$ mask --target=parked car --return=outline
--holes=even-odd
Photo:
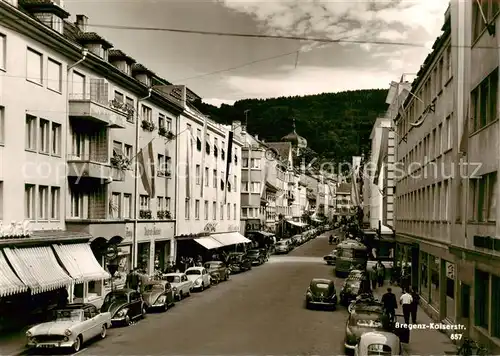
[[[337,250],[335,249],[327,255],[323,257],[324,261],[328,264],[326,265],[335,265],[335,263],[337,256]]]
[[[299,241],[301,241],[302,237],[301,233],[296,235],[292,236],[290,239],[292,243],[292,245],[297,246],[299,245]]]
[[[252,265],[261,265],[264,263],[266,259],[266,255],[265,255],[258,249],[250,249],[252,250],[248,250],[246,253],[247,258],[251,261]]]
[[[112,291],[107,294],[101,307],[101,312],[107,312],[111,313],[111,321],[114,326],[119,324],[129,326],[137,319],[145,317],[147,312],[147,306],[140,293],[135,290],[129,289],[124,289],[120,290],[116,290]]]
[[[283,240],[278,241],[275,246],[275,250],[276,254],[288,254],[293,248],[291,240],[287,239],[283,239]]]
[[[332,280],[326,279],[312,279],[306,292],[306,308],[309,309],[313,306],[319,306],[330,307],[336,310],[337,300],[337,296],[334,283]]]
[[[340,299],[340,303],[345,306],[348,306],[353,299],[354,301],[359,294],[360,294],[361,286],[361,280],[355,279],[346,279],[343,285],[339,295]]]
[[[174,292],[175,297],[177,300],[181,300],[185,297],[190,296],[191,291],[193,286],[193,282],[188,279],[184,273],[167,273],[169,274],[164,274],[162,278],[170,283]]]
[[[202,291],[206,288],[210,287],[211,283],[210,278],[210,276],[207,271],[204,267],[189,267],[185,272],[185,274],[189,280],[193,282],[193,289],[195,289],[199,291]]]
[[[401,342],[398,336],[392,332],[382,331],[373,331],[362,334],[358,343],[354,351],[355,356],[385,355],[389,356],[396,355],[402,355],[402,349]]]
[[[169,307],[175,305],[175,296],[174,291],[171,285],[168,281],[161,280],[159,281],[152,281],[145,284],[143,290],[142,296],[145,302],[148,309],[161,309],[164,311],[168,310]]]
[[[252,263],[250,259],[243,253],[239,252],[241,253],[230,253],[227,257],[227,265],[229,266],[231,273],[238,273],[250,270],[252,269]]]
[[[28,348],[71,348],[73,352],[79,352],[83,343],[97,337],[104,339],[107,333],[107,329],[111,326],[111,315],[108,311],[99,313],[96,307],[92,304],[70,304],[63,308],[58,308],[53,311],[53,321],[42,323],[32,327],[26,333]]]
[[[359,341],[362,334],[373,331],[384,331],[383,322],[383,307],[378,305],[358,307],[350,314],[346,324],[346,331],[344,345],[346,353],[354,351]]]
[[[214,284],[218,283],[221,281],[225,281],[229,280],[230,271],[229,269],[224,262],[220,261],[209,261],[204,264],[205,269],[207,270],[210,275],[211,279],[211,283]]]

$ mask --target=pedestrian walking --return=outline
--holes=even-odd
[[[405,322],[405,324],[409,324],[410,322],[410,314],[412,309],[413,299],[411,295],[408,290],[404,290],[403,294],[400,298],[400,303],[402,306],[403,314]]]
[[[375,290],[377,286],[377,282],[378,274],[377,267],[375,264],[369,272],[372,288],[374,290]]]
[[[418,291],[416,287],[412,287],[411,294],[412,298],[411,317],[412,324],[416,324],[417,322],[417,314],[420,298]]]
[[[377,270],[378,287],[383,287],[385,278],[385,267],[380,260],[378,263]]]
[[[66,287],[62,288],[61,288],[59,292],[57,305],[58,305],[59,308],[67,307],[66,306],[68,303],[69,294]]]
[[[395,311],[397,308],[397,302],[396,297],[393,292],[392,294],[392,289],[388,287],[387,291],[382,297],[381,301],[384,307],[385,312],[388,316],[392,323],[395,319]]]
[[[135,290],[138,290],[140,281],[140,279],[136,268],[129,273],[126,278],[126,284],[127,288]]]

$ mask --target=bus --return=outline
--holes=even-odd
[[[356,240],[349,240],[351,239],[343,241],[337,245],[337,256],[335,269],[335,273],[337,277],[346,276],[349,274],[349,271],[359,265],[362,265],[364,270],[368,259],[368,250],[366,246],[360,242]]]

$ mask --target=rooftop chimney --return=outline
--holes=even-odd
[[[76,15],[76,21],[75,23],[79,30],[83,32],[87,32],[88,18],[87,16],[80,14],[81,15]]]

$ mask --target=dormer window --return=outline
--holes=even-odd
[[[128,56],[123,52],[121,50],[115,49],[109,49],[108,59],[110,63],[121,71],[128,75],[132,75],[132,66],[135,62],[136,61],[132,58]]]
[[[60,6],[59,1],[44,1],[24,0],[20,0],[19,3],[22,7],[40,21],[40,22],[61,34],[63,34],[63,19],[67,18],[71,15]]]
[[[132,74],[134,78],[142,83],[148,87],[152,87],[152,78],[154,74],[154,73],[142,65],[143,64],[136,63],[132,65]]]
[[[108,59],[108,51],[113,45],[100,36],[94,32],[80,32],[77,36],[78,42],[80,43],[87,49],[94,54],[107,61]]]

